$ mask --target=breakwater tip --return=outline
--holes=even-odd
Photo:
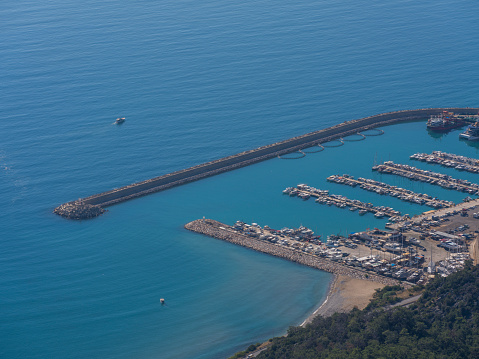
[[[86,204],[81,201],[75,201],[63,204],[54,209],[53,212],[54,213],[61,216],[65,218],[79,220],[84,219],[88,219],[96,217],[106,212],[106,210],[97,205]]]

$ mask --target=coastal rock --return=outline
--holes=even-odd
[[[96,217],[104,213],[106,210],[97,205],[86,204],[81,201],[76,201],[63,204],[58,207],[54,209],[53,213],[57,214],[63,217],[70,219],[88,219]]]

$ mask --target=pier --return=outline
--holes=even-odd
[[[451,167],[461,171],[465,171],[473,173],[479,173],[479,160],[459,155],[447,153],[439,151],[434,151],[430,154],[422,153],[417,153],[410,156],[410,159],[416,160],[433,164],[438,164],[444,167]]]
[[[443,174],[419,169],[415,167],[407,165],[397,164],[391,161],[387,161],[382,164],[373,167],[372,169],[377,171],[380,173],[393,174],[414,180],[428,183],[440,186],[447,189],[451,189],[472,194],[479,194],[479,185],[470,182],[466,180],[456,179],[448,175]]]
[[[456,205],[451,201],[441,200],[426,194],[420,193],[416,193],[412,191],[395,186],[389,185],[385,183],[360,177],[356,179],[352,176],[345,174],[341,175],[333,175],[327,178],[328,181],[340,184],[348,185],[354,187],[358,186],[362,189],[382,195],[388,195],[407,202],[430,206],[431,207],[437,209],[445,207],[450,207]]]
[[[101,209],[128,200],[167,189],[238,168],[286,154],[317,146],[327,142],[337,140],[352,135],[379,127],[402,122],[422,120],[426,120],[429,116],[439,114],[445,110],[462,115],[472,115],[477,114],[479,108],[432,108],[430,109],[423,109],[399,111],[380,114],[355,120],[347,121],[331,127],[251,150],[242,152],[237,154],[157,177],[73,201],[61,205],[54,210],[55,213],[67,218],[82,219],[92,218],[102,213]],[[91,210],[81,211],[74,208],[80,206]],[[79,217],[70,215],[72,212],[83,213]]]
[[[377,218],[381,218],[385,216],[391,217],[400,216],[400,212],[390,207],[380,206],[374,206],[370,203],[364,203],[358,200],[353,200],[341,195],[329,194],[329,191],[325,190],[321,190],[304,184],[299,184],[295,187],[289,187],[283,190],[283,194],[287,194],[291,196],[297,196],[305,200],[309,199],[311,197],[315,197],[317,203],[331,205],[335,205],[340,208],[348,207],[353,211],[357,210],[360,215],[370,212],[374,214]]]

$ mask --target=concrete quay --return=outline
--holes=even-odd
[[[196,220],[186,224],[185,228],[191,231],[212,237],[261,252],[314,268],[322,270],[337,275],[342,275],[354,278],[367,280],[380,283],[386,285],[408,285],[392,278],[381,276],[358,269],[348,267],[321,257],[261,240],[250,237],[234,231],[227,225],[217,221],[209,219]]]
[[[83,198],[79,200],[68,202],[63,205],[69,204],[68,208],[72,209],[76,206],[88,204],[103,207],[110,206],[128,200],[194,181],[279,156],[301,150],[352,135],[381,126],[410,121],[425,120],[432,115],[437,115],[445,110],[463,115],[472,115],[478,112],[479,108],[431,108],[427,109],[408,110],[385,113],[346,122],[324,129],[251,150],[245,151],[240,153],[154,178]],[[68,218],[76,218],[69,215],[69,211],[59,210],[60,206],[53,212]]]
[[[427,211],[410,219],[405,221],[392,224],[388,226],[390,229],[399,230],[403,226],[405,222],[409,222],[413,226],[421,226],[425,222],[429,222],[434,221],[434,218],[439,217],[447,217],[453,213],[454,215],[453,220],[448,221],[449,223],[458,224],[465,222],[465,219],[459,215],[464,211],[471,211],[479,207],[479,198],[477,199],[472,199],[472,200],[460,203],[452,207],[435,210]],[[468,222],[478,223],[473,228],[479,232],[479,220],[477,219],[468,220]],[[468,217],[472,218],[472,212],[470,217],[468,214]],[[425,228],[425,230],[429,230],[429,228]]]

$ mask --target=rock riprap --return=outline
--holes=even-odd
[[[63,217],[70,219],[88,219],[96,217],[104,213],[106,210],[97,205],[93,205],[84,203],[80,201],[75,201],[63,204],[58,207],[54,209],[53,213],[57,214]]]

